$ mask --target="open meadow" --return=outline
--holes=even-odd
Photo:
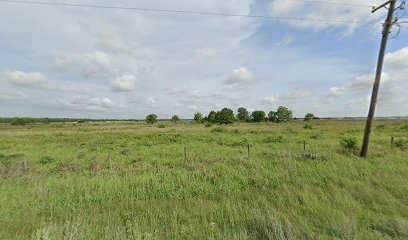
[[[198,124],[191,122],[146,124],[141,122],[109,122],[66,124],[31,124],[23,126],[0,125],[0,239],[265,239],[408,239],[408,120],[380,120],[374,124],[368,159],[362,161],[351,147],[340,144],[341,139],[356,139],[360,148],[364,125],[363,121],[345,121],[318,120],[307,123],[298,120],[287,123],[237,123],[227,126]],[[250,159],[248,159],[248,144],[250,144]],[[392,148],[391,137],[396,138]]]

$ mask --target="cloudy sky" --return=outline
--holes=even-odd
[[[315,3],[296,0],[188,0],[150,0],[142,1],[120,0],[115,1],[99,0],[60,0],[56,2],[134,7],[274,16],[290,18],[323,19],[333,22],[234,17],[127,10],[34,5],[0,2],[0,84],[0,116],[112,118],[143,118],[150,113],[155,113],[161,118],[169,118],[175,113],[184,118],[191,118],[196,111],[205,113],[225,107],[236,109],[241,106],[254,110],[258,109],[269,111],[283,105],[293,109],[296,116],[301,117],[309,111],[321,116],[366,116],[381,36],[381,22],[386,13],[385,8],[372,15],[369,6],[383,2],[374,0],[334,1],[353,3],[361,6]],[[381,86],[377,116],[408,115],[408,44],[408,25],[402,26],[399,36],[390,40],[387,51],[383,80]],[[396,27],[392,34],[397,35]]]

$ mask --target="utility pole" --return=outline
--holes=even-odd
[[[361,151],[360,156],[366,158],[367,154],[371,131],[373,121],[375,112],[380,83],[382,72],[385,52],[388,40],[389,34],[394,23],[395,23],[393,18],[396,2],[398,0],[390,0],[376,8],[373,8],[372,13],[373,13],[380,9],[389,5],[388,11],[388,15],[385,23],[383,29],[381,45],[378,59],[377,68],[372,93],[370,106],[365,128],[363,142]]]

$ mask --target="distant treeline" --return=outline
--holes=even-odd
[[[23,118],[17,117],[13,117],[15,118],[0,118],[0,124],[22,125],[29,124],[40,123],[44,124],[59,123],[75,123],[96,122],[117,121],[134,121],[136,120],[124,119],[119,120],[111,119],[93,119],[71,118],[35,118],[21,117]]]

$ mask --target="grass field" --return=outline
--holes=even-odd
[[[159,123],[152,125],[131,122],[121,123],[45,124],[20,126],[0,125],[0,239],[291,239],[408,239],[408,121],[378,121],[374,127],[369,153],[370,157],[364,160],[340,147],[341,137],[356,137],[360,146],[364,123],[360,121],[318,121],[310,123],[313,129],[304,129],[304,122],[249,124],[236,124],[221,128],[193,123]],[[247,156],[247,144],[251,144],[251,161]],[[396,145],[392,149],[390,145],[391,136],[395,137]],[[303,152],[303,141],[307,141],[307,152]],[[187,162],[184,155],[184,146],[187,150]]]

